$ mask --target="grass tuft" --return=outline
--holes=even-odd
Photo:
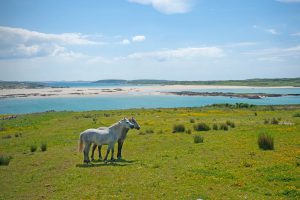
[[[207,124],[203,123],[199,123],[195,125],[194,126],[194,130],[197,131],[209,131],[210,129],[210,128]]]
[[[218,130],[219,129],[217,124],[213,124],[212,129],[214,130]]]
[[[263,133],[259,135],[258,138],[258,145],[260,149],[267,150],[273,150],[274,148],[274,141],[273,137],[266,133]]]
[[[227,120],[226,123],[226,124],[232,128],[235,128],[235,123],[231,121]]]
[[[37,145],[36,144],[32,144],[30,147],[30,151],[33,152],[35,152],[37,149]]]
[[[204,137],[200,135],[194,135],[194,143],[203,143],[204,141]]]
[[[296,113],[292,116],[295,117],[300,117],[300,113]]]
[[[45,143],[41,143],[40,148],[42,152],[43,152],[47,150],[47,144]]]
[[[195,123],[195,119],[191,118],[190,121],[190,123]]]
[[[185,130],[185,126],[182,124],[175,124],[173,127],[173,133],[180,132],[184,132]]]
[[[9,165],[9,163],[12,158],[11,156],[0,155],[0,166],[3,165],[7,165],[5,166]]]
[[[220,129],[221,130],[228,131],[228,129],[229,129],[227,124],[224,123],[220,124],[219,130]]]

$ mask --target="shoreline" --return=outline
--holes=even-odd
[[[248,86],[240,86],[208,85],[167,85],[135,86],[123,86],[111,87],[82,87],[60,88],[47,88],[25,89],[27,88],[19,89],[4,89],[0,90],[0,99],[17,98],[35,98],[68,97],[80,97],[103,96],[133,95],[168,95],[167,92],[181,92],[185,90],[193,90],[197,89],[201,90],[214,89],[266,89],[295,88],[299,87],[287,86],[266,87]]]

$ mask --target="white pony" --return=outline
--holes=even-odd
[[[128,128],[124,128],[122,132],[121,136],[118,140],[118,148],[117,157],[120,161],[122,158],[122,150],[123,144],[126,138],[127,134],[129,130]],[[102,159],[101,149],[101,145],[94,144],[92,148],[92,152],[91,156],[92,162],[94,159],[94,153],[98,145],[99,159]],[[128,120],[134,125],[134,129],[140,130],[140,125],[138,123],[135,118],[133,118],[133,117]],[[96,129],[103,130],[104,130],[108,128],[109,127],[100,127]]]
[[[111,149],[111,158],[113,161],[114,157],[114,145],[118,140],[121,136],[124,128],[134,128],[134,126],[128,119],[124,118],[106,129],[101,130],[97,129],[88,129],[81,133],[79,139],[79,151],[82,151],[84,145],[84,162],[86,163],[90,163],[89,154],[90,147],[92,143],[99,145],[107,144],[108,146],[107,152],[105,157],[104,159],[106,162],[109,153]]]

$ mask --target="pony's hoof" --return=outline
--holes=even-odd
[[[91,161],[95,161],[94,157],[93,159],[92,157]]]

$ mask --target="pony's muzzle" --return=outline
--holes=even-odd
[[[134,125],[130,125],[130,128],[133,129],[134,127]]]

